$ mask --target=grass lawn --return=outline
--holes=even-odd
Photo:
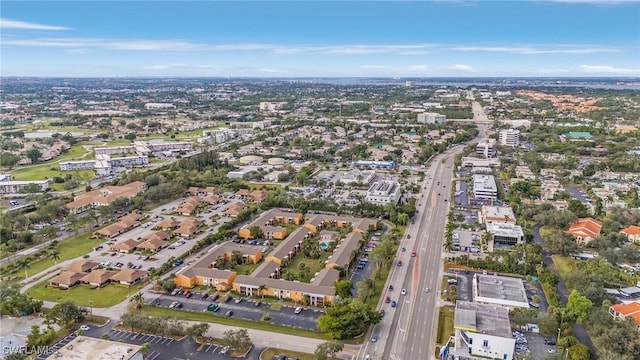
[[[122,146],[131,145],[132,143],[132,141],[125,139],[118,139],[114,140],[106,141],[105,147],[106,146]]]
[[[252,273],[260,264],[260,262],[256,264],[249,263],[236,266],[234,270],[237,274],[242,275],[248,275]]]
[[[232,317],[228,317],[201,312],[193,312],[175,309],[156,307],[145,305],[142,312],[152,316],[171,316],[185,320],[216,323],[245,328],[250,328],[267,331],[313,338],[324,340],[328,340],[324,334],[308,330],[276,325],[267,322],[246,320]]]
[[[279,355],[285,355],[288,357],[293,357],[297,358],[301,360],[315,360],[315,355],[298,352],[273,348],[267,348],[261,353],[260,358],[262,360],[272,360],[274,356]]]
[[[59,170],[59,165],[54,162],[22,168],[11,171],[12,177],[16,180],[41,180],[57,176],[64,178],[67,174],[74,176],[78,175],[82,180],[90,180],[94,178],[94,172],[91,170],[87,170],[64,172]]]
[[[454,307],[441,307],[439,310],[439,314],[437,332],[437,344],[442,345],[448,340],[450,335],[453,333],[454,319]]]
[[[108,307],[115,305],[125,300],[128,296],[136,293],[145,283],[140,283],[130,287],[113,283],[101,288],[94,288],[87,285],[78,285],[68,290],[64,290],[50,286],[46,287],[49,281],[44,281],[26,291],[27,293],[34,298],[47,301],[60,302],[70,300],[79,305],[88,306],[90,305],[89,301],[93,301],[93,307],[97,308]]]
[[[104,239],[92,239],[90,237],[93,232],[88,232],[86,233],[80,234],[67,240],[63,241],[58,244],[58,249],[60,253],[58,263],[67,260],[76,258],[88,253],[96,246],[104,242]],[[55,262],[49,258],[42,258],[31,263],[30,269],[27,269],[27,273],[31,275],[35,274],[55,265]],[[24,271],[19,271],[18,274],[24,273]]]
[[[553,255],[552,258],[555,268],[558,272],[561,278],[565,279],[568,273],[572,272],[575,268],[575,261],[569,257],[565,257],[557,255]]]
[[[547,236],[552,232],[552,228],[547,226],[544,226],[540,228],[540,234],[543,238]]]
[[[293,260],[287,267],[285,271],[290,272],[295,275],[300,282],[309,283],[314,274],[324,268],[325,266],[324,262],[328,259],[328,256],[332,253],[323,251],[322,250],[320,259],[310,259],[306,258],[301,254],[296,255]],[[300,276],[299,265],[302,263],[306,264],[306,269],[304,275],[305,276]]]
[[[375,295],[367,300],[366,303],[368,304],[375,310],[379,301],[381,294],[384,293],[384,289],[385,283],[389,273],[390,269],[382,269],[380,279],[375,280]]]

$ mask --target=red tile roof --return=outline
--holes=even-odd
[[[599,235],[602,228],[602,222],[589,217],[590,218],[581,218],[575,223],[571,225],[567,233],[572,235],[576,237],[588,237],[594,239]]]
[[[640,226],[631,225],[633,226],[628,226],[628,227],[621,230],[621,232],[627,235],[640,235]]]

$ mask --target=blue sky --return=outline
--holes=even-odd
[[[335,1],[191,1],[108,1],[2,1],[0,7],[0,76],[222,76],[297,77],[342,76],[427,77],[512,76],[640,76],[640,2],[608,0],[504,1]]]

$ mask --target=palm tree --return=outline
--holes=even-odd
[[[54,260],[56,267],[58,263],[58,261],[60,258],[60,251],[56,248],[55,247],[50,249],[48,254],[51,259]]]
[[[144,303],[144,298],[142,292],[139,292],[132,296],[131,295],[130,302],[131,302],[135,304],[136,309],[140,309],[141,308],[143,303]]]
[[[263,300],[264,298],[264,296],[263,291],[267,289],[266,285],[262,284],[258,287],[258,293],[262,298]]]
[[[141,345],[138,351],[142,354],[143,354],[143,359],[147,353],[151,350],[151,344],[147,342]]]
[[[25,272],[25,279],[27,279],[28,278],[27,269],[31,268],[30,267],[30,262],[25,258],[21,258],[16,262],[16,266],[18,270],[24,270]]]

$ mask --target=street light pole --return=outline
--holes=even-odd
[[[559,343],[560,337],[561,328],[558,328],[558,332],[556,345]]]

